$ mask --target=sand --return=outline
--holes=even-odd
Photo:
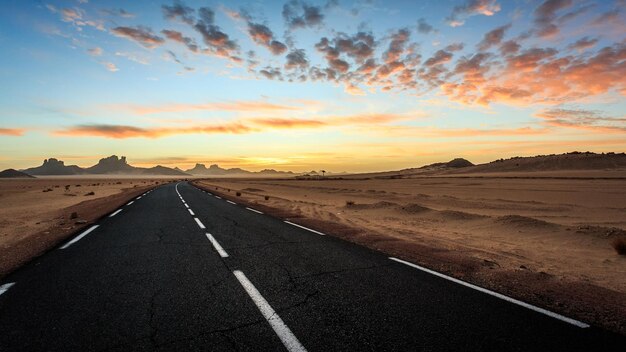
[[[152,179],[61,177],[42,177],[30,179],[0,179],[0,252],[0,276],[5,275],[33,257],[41,254],[72,234],[89,225],[104,215],[120,206],[126,201],[164,181]],[[70,218],[73,212],[77,213],[77,218]]]
[[[505,179],[484,174],[479,177],[429,177],[398,179],[291,180],[215,179],[199,181],[202,186],[239,200],[256,206],[282,210],[285,218],[296,218],[301,223],[332,231],[335,223],[337,236],[436,268],[461,278],[532,300],[538,295],[545,295],[539,303],[622,332],[626,331],[626,308],[619,306],[626,304],[626,256],[619,256],[611,246],[612,239],[626,236],[626,179],[589,178],[588,174],[583,178],[527,178],[523,175],[509,175]],[[571,309],[561,309],[563,304],[571,304]],[[602,321],[611,313],[610,322]],[[582,306],[578,299],[586,300]],[[241,196],[234,196],[240,190]]]

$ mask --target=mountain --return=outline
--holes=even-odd
[[[14,169],[7,169],[5,170],[0,172],[0,178],[34,178],[34,176],[29,175],[25,173],[18,171]]]
[[[91,174],[131,174],[136,173],[138,168],[136,168],[128,164],[124,155],[119,159],[116,155],[112,155],[112,156],[105,158],[100,159],[96,165],[89,167],[85,169],[86,173]]]
[[[21,171],[30,175],[74,175],[83,174],[84,170],[76,165],[72,165],[66,166],[63,161],[61,161],[55,158],[51,158],[47,159],[44,159],[43,164],[40,166],[27,169]]]
[[[141,174],[146,175],[158,175],[179,176],[189,176],[189,174],[182,171],[166,167],[159,165],[156,166],[151,168],[143,169],[142,170]]]
[[[214,164],[210,165],[208,169],[205,164],[197,163],[194,167],[185,171],[186,173],[197,176],[290,176],[295,174],[290,171],[279,171],[272,169],[265,169],[261,171],[257,172],[253,172],[243,169],[239,168],[235,168],[225,169],[218,166],[220,165]]]
[[[53,158],[45,159],[42,165],[37,167],[22,170],[22,172],[31,175],[147,175],[182,176],[190,176],[181,171],[159,165],[151,168],[145,168],[135,167],[127,163],[126,156],[119,157],[113,154],[112,156],[100,159],[96,165],[86,168],[82,168],[75,165],[66,166],[63,161]]]

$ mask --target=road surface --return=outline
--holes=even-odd
[[[360,246],[274,218],[203,191],[184,182],[162,186],[132,201],[85,231],[0,281],[0,351],[234,351],[519,351],[623,351],[624,337],[452,279]]]

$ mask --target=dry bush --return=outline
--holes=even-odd
[[[236,196],[239,196],[237,197],[241,196],[241,192],[236,192]]]
[[[352,200],[347,200],[346,202],[346,206],[351,206],[355,205],[355,202]]]
[[[267,195],[265,196],[264,197],[264,198],[266,201],[269,200],[270,197]]]
[[[616,252],[620,255],[626,255],[626,238],[617,238],[612,241],[612,245]]]
[[[86,192],[85,196],[90,196],[95,195],[95,192],[92,191],[87,193]]]
[[[70,219],[74,219],[78,218],[78,213],[76,212],[72,212],[70,216]]]

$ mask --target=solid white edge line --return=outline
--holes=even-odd
[[[581,328],[588,328],[591,326],[585,323],[550,311],[513,298],[504,295],[469,283],[443,274],[420,266],[394,257],[388,257],[392,260],[406,265],[439,277],[473,289],[498,298],[534,311],[551,317]]]
[[[278,336],[288,351],[296,351],[305,352],[306,349],[269,304],[256,288],[248,279],[243,272],[236,270],[233,273],[256,305],[264,317]]]
[[[13,283],[7,283],[3,285],[0,285],[0,295],[1,295],[10,289],[15,283],[16,282],[11,282]]]
[[[229,257],[229,256],[225,250],[221,246],[217,241],[210,233],[206,233],[206,235],[209,240],[215,249],[222,258],[224,258]]]
[[[111,217],[112,217],[116,215],[122,211],[124,209],[119,209],[113,213],[108,216]]]
[[[88,229],[80,234],[80,235],[76,237],[61,247],[59,248],[61,249],[65,249],[74,243],[78,241],[87,235],[98,227],[100,225],[94,225]]]
[[[135,199],[138,200],[139,200],[143,197],[140,196]]]
[[[132,205],[134,202],[135,201],[131,201],[125,205],[129,206],[127,205]]]
[[[325,236],[326,234],[323,233],[306,227],[295,223],[290,222],[285,220],[284,222],[291,225],[304,229],[317,234]]]
[[[238,204],[230,200],[227,200],[227,202],[231,204],[235,205]]]
[[[198,225],[201,229],[205,229],[206,228],[202,222],[196,217],[194,217],[194,219]]]
[[[215,197],[219,199],[223,199],[221,197],[216,195]]]
[[[248,210],[259,214],[263,214],[263,212],[259,211],[258,210],[247,207],[245,208]]]
[[[194,212],[192,211],[193,210],[188,208],[189,213],[193,216],[195,216]]]

